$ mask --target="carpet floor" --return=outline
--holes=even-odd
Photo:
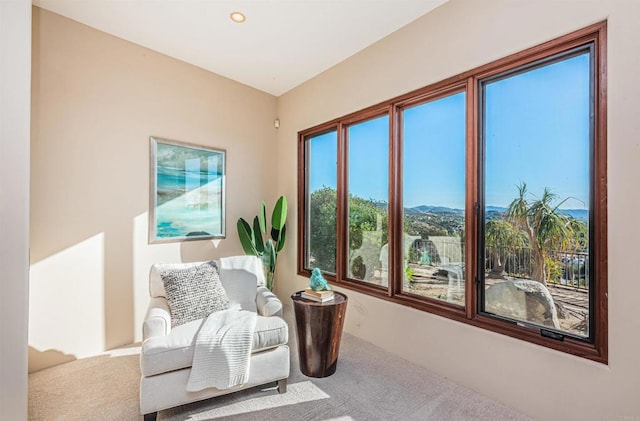
[[[291,369],[287,393],[280,395],[272,384],[158,412],[158,421],[248,420],[355,421],[386,420],[468,420],[507,421],[532,420],[529,417],[501,404],[348,334],[343,335],[336,374],[325,378],[309,378],[300,373],[298,361],[294,327],[291,308],[285,308],[285,315],[290,327]],[[29,374],[29,420],[140,420],[138,397],[139,385],[139,345],[116,349],[94,357],[81,359]]]

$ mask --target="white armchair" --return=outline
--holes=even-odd
[[[159,271],[169,268],[183,268],[203,262],[152,266],[149,281],[151,299],[143,324],[143,339],[140,361],[141,374],[140,389],[140,410],[146,420],[155,420],[157,411],[205,399],[272,382],[277,382],[279,393],[285,392],[290,368],[290,357],[288,345],[288,328],[282,317],[282,304],[278,298],[259,282],[265,278],[261,273],[252,273],[233,264],[244,259],[258,259],[253,256],[234,257],[226,262],[218,263],[220,280],[231,304],[239,304],[242,309],[257,312],[250,362],[249,378],[245,384],[228,389],[207,388],[198,392],[190,392],[186,390],[193,358],[196,335],[206,318],[193,321],[171,328],[171,314]]]

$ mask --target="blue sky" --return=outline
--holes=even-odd
[[[314,137],[312,141],[308,143],[310,151],[309,185],[311,192],[318,190],[325,186],[328,187],[336,188],[337,184],[337,133],[334,131],[318,136]]]
[[[486,204],[506,206],[517,193],[516,185],[526,181],[530,193],[539,196],[546,185],[561,198],[574,197],[561,207],[568,208],[588,208],[589,164],[589,56],[584,54],[576,57],[490,84],[486,88]]]
[[[389,125],[387,115],[369,121],[349,127],[349,163],[348,167],[349,193],[368,199],[383,200],[388,202],[388,141]]]
[[[403,157],[403,179],[404,207],[414,207],[420,205],[445,206],[453,208],[464,209],[465,195],[465,93],[459,93],[405,110],[403,125],[404,144]]]
[[[589,56],[585,54],[486,85],[486,205],[506,206],[517,196],[517,184],[526,181],[531,197],[539,197],[544,187],[548,187],[561,198],[571,197],[562,208],[588,208],[589,116]],[[465,133],[465,93],[460,93],[404,110],[404,206],[433,205],[463,209],[464,205]],[[387,201],[388,181],[388,118],[386,116],[349,127],[349,174],[350,192],[361,197]],[[336,133],[332,132],[315,138],[311,143],[310,187],[312,192],[324,186],[336,187]]]

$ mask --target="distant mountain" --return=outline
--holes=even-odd
[[[409,211],[425,213],[429,212],[432,213],[450,213],[463,214],[465,210],[440,206],[422,205],[408,208]],[[584,209],[561,209],[561,212],[577,220],[585,222],[588,221],[589,211]],[[495,219],[500,217],[507,209],[503,207],[488,205],[485,209],[485,214],[488,219]]]
[[[560,209],[561,212],[577,220],[585,222],[588,220],[589,213],[588,210],[582,209]],[[486,214],[496,215],[502,215],[507,209],[503,207],[493,206],[486,206]]]
[[[495,206],[488,205],[490,206],[486,206],[485,211],[486,212],[497,212],[501,214],[505,212],[507,208]]]
[[[584,209],[561,209],[562,212],[572,217],[577,220],[581,221],[586,222],[588,221],[589,213],[589,211]]]
[[[420,205],[408,209],[420,212],[445,213],[464,213],[464,211],[460,209],[445,207],[441,206]]]

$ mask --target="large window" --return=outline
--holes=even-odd
[[[334,128],[326,132],[313,135],[305,138],[305,144],[308,167],[305,174],[307,178],[308,193],[306,207],[308,213],[305,220],[309,222],[304,236],[306,242],[305,267],[317,267],[327,273],[335,274],[336,270],[336,251],[337,167],[337,133]]]
[[[464,306],[465,287],[464,282],[465,185],[465,141],[466,127],[465,104],[466,96],[464,92],[458,92],[401,110],[402,129],[401,136],[402,151],[403,267],[402,291],[449,302]]]
[[[389,132],[388,115],[379,117],[347,126],[346,131],[348,149],[348,177],[347,181],[348,199],[348,220],[347,249],[348,257],[347,278],[364,281],[372,284],[383,285],[386,281],[381,272],[386,269],[386,260],[388,236],[388,192]]]
[[[601,23],[358,112],[301,132],[299,152],[299,273],[307,275],[318,266],[333,284],[604,363],[607,359],[606,124],[605,24]]]
[[[481,146],[484,152],[484,188],[481,192],[484,214],[483,222],[484,240],[483,254],[484,270],[478,271],[484,284],[482,306],[486,313],[524,324],[530,324],[564,334],[588,337],[590,321],[589,295],[592,272],[590,265],[590,226],[591,190],[590,149],[593,123],[591,119],[592,69],[593,56],[590,44],[583,48],[534,63],[530,67],[500,74],[481,80],[482,116],[483,125]]]

